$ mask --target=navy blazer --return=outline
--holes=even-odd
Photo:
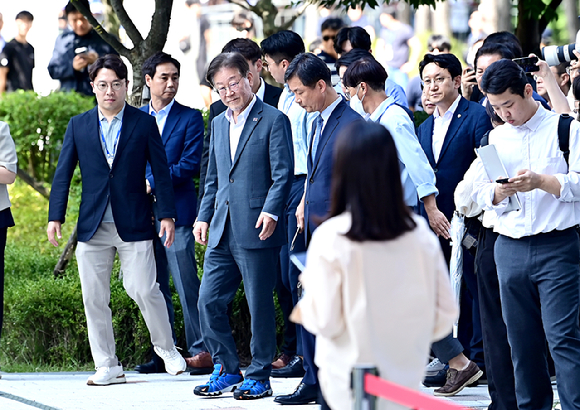
[[[212,248],[217,246],[224,232],[227,220],[229,218],[235,239],[239,246],[246,249],[256,249],[280,246],[287,242],[284,212],[293,180],[294,168],[291,127],[288,118],[280,111],[264,103],[257,97],[244,125],[233,161],[230,153],[229,122],[223,113],[214,119],[212,126],[214,131],[210,143],[208,169],[205,184],[205,193],[201,201],[198,220],[211,223],[208,246]],[[274,233],[267,239],[263,241],[258,238],[262,227],[254,228],[261,211],[277,216],[278,220]]]
[[[211,130],[213,119],[226,110],[227,108],[224,103],[220,99],[211,104],[208,120],[208,128],[204,138],[202,158],[201,162],[199,194],[200,202],[204,192],[204,185],[207,171]],[[264,81],[265,89],[263,102],[277,109],[278,102],[283,89],[273,86]]]
[[[492,129],[492,125],[484,107],[475,102],[471,102],[461,97],[445,137],[438,161],[435,162],[432,148],[434,120],[433,114],[418,127],[418,139],[435,173],[436,179],[436,187],[440,191],[436,199],[439,210],[451,221],[455,208],[454,199],[454,192],[458,183],[462,180],[465,173],[476,158],[475,149],[479,147],[481,138],[488,130]],[[423,202],[420,202],[420,211],[423,216],[427,217]]]
[[[334,146],[337,136],[345,127],[353,122],[357,122],[364,123],[364,119],[347,104],[343,99],[335,108],[332,112],[324,128],[320,138],[316,153],[314,160],[311,155],[311,148],[309,151],[307,164],[308,168],[307,181],[305,195],[305,206],[304,208],[306,232],[312,233],[319,224],[312,217],[322,217],[328,214],[330,210],[330,196]],[[312,131],[308,137],[312,138]],[[311,141],[309,141],[309,147],[311,147]]]
[[[165,153],[155,120],[153,117],[127,104],[124,111],[122,127],[115,158],[110,169],[102,149],[99,127],[98,107],[72,118],[67,127],[52,186],[49,204],[49,221],[60,221],[64,224],[71,178],[78,162],[83,183],[78,222],[78,241],[85,242],[91,239],[101,222],[107,203],[110,198],[115,225],[121,239],[126,242],[149,240],[153,238],[155,234],[151,220],[152,211],[150,199],[146,193],[145,174],[147,161],[151,163],[152,171],[157,183],[159,219],[176,217],[173,191]]]
[[[203,143],[204,129],[204,122],[200,112],[180,104],[174,101],[165,123],[161,137],[164,145],[175,197],[175,203],[177,215],[176,226],[193,226],[196,217],[197,203],[197,195],[193,177],[199,173]],[[147,166],[146,177],[150,184],[152,190],[152,194],[157,195],[156,185],[149,162]],[[149,105],[141,107],[142,111],[149,113]]]

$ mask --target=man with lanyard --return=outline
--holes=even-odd
[[[61,239],[61,225],[65,220],[69,189],[73,174],[78,162],[83,182],[78,221],[78,246],[76,252],[90,345],[97,372],[88,379],[88,385],[106,385],[126,382],[123,368],[116,355],[110,301],[110,279],[116,252],[118,253],[123,274],[123,284],[128,294],[138,305],[148,328],[155,351],[163,360],[168,373],[175,375],[185,371],[186,362],[175,348],[165,302],[157,284],[152,240],[155,234],[151,220],[151,206],[146,193],[145,172],[148,161],[158,184],[160,229],[159,236],[166,236],[165,247],[173,244],[175,211],[173,191],[164,149],[155,121],[151,116],[125,104],[127,89],[127,67],[117,55],[108,55],[98,59],[90,68],[91,85],[97,100],[97,106],[91,110],[72,118],[67,128],[52,187],[49,208],[48,240],[57,247],[57,238]]]
[[[401,168],[401,178],[405,196],[405,201],[408,206],[417,209],[417,197],[424,202],[429,221],[434,230],[442,221],[447,222],[446,218],[437,208],[435,197],[438,193],[435,176],[426,156],[418,141],[414,131],[414,126],[404,109],[397,105],[392,97],[387,97],[384,88],[384,82],[387,77],[385,69],[371,55],[359,60],[350,65],[344,74],[343,80],[347,89],[346,97],[350,100],[350,106],[368,121],[378,122],[389,130],[396,144]]]

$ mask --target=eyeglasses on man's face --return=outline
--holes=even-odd
[[[228,91],[233,92],[237,92],[239,89],[239,85],[242,80],[243,79],[241,79],[236,82],[232,82],[227,85],[229,86],[224,86],[217,88],[216,89],[219,95],[224,96]]]
[[[326,35],[322,37],[323,41],[325,41],[325,42],[330,40],[334,41],[336,37],[335,35]]]
[[[435,84],[439,86],[443,84],[446,80],[452,78],[450,77],[446,77],[438,76],[433,79],[429,78],[427,78],[421,81],[421,85],[426,88],[433,86]]]
[[[118,80],[120,81],[114,81],[110,84],[106,82],[99,82],[95,84],[96,88],[100,91],[103,92],[107,91],[108,87],[111,86],[112,90],[117,91],[121,90],[124,84],[124,81]]]
[[[573,68],[569,66],[567,67],[566,68],[566,73],[572,76],[573,75],[577,75],[580,71],[580,67]]]

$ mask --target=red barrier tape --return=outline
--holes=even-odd
[[[417,410],[468,410],[467,408],[448,401],[441,400],[416,391],[406,387],[400,386],[391,382],[384,380],[377,376],[370,374],[365,374],[365,392],[371,395],[383,398],[398,404]]]

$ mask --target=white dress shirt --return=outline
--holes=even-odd
[[[230,148],[230,152],[232,163],[233,163],[235,156],[240,137],[249,114],[253,107],[256,101],[256,97],[257,96],[253,95],[251,100],[247,107],[238,115],[236,121],[234,120],[233,116],[233,112],[229,107],[227,110],[225,115],[230,124],[229,130]]]
[[[154,110],[150,101],[149,106],[149,114],[155,117],[159,131],[160,135],[162,135],[168,115],[176,99],[172,99],[170,103],[160,110],[158,112]]]
[[[260,86],[255,95],[262,101],[264,100],[265,88],[265,84],[264,80],[260,77],[259,78],[260,82]]]
[[[234,160],[237,149],[241,135],[250,112],[255,104],[256,100],[256,95],[253,95],[251,100],[247,107],[237,116],[237,122],[234,121],[233,112],[229,107],[226,111],[225,116],[228,121],[229,121],[230,125],[229,130],[230,150],[232,165]],[[276,221],[278,221],[278,216],[269,213],[263,212],[267,215]]]
[[[543,109],[537,109],[531,120],[520,126],[513,126],[507,123],[496,128],[490,132],[489,142],[496,146],[499,157],[505,167],[508,177],[515,177],[518,171],[527,169],[538,174],[555,175],[561,186],[559,197],[539,189],[516,193],[523,208],[519,211],[505,212],[508,202],[507,198],[496,205],[493,204],[496,183],[489,180],[481,161],[477,159],[477,171],[472,198],[476,201],[487,211],[493,211],[497,214],[494,230],[502,235],[517,238],[566,229],[576,225],[580,222],[580,148],[580,123],[573,121],[571,125],[570,144],[569,170],[560,148],[557,134],[559,115]]]
[[[446,112],[442,115],[440,115],[438,106],[435,110],[433,114],[434,118],[434,123],[432,141],[432,146],[435,162],[439,161],[439,156],[450,124],[453,118],[454,113],[457,108],[459,102],[461,98],[460,94]]]

